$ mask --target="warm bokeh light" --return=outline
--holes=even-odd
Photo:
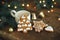
[[[23,3],[22,6],[25,6]]]
[[[45,7],[46,7],[46,4],[42,5]]]
[[[31,5],[27,4],[27,8],[28,7]]]
[[[56,0],[51,0],[54,2]]]
[[[53,8],[55,6],[52,5],[51,7]]]
[[[10,5],[7,6],[10,7]]]
[[[45,3],[45,0],[43,0],[43,3]]]
[[[15,10],[17,7],[18,6],[14,6]]]
[[[39,1],[39,3],[42,3],[42,1]]]
[[[52,12],[55,10],[51,9],[51,13]]]
[[[56,4],[56,2],[53,3]]]
[[[50,13],[50,11],[47,12]]]
[[[60,18],[57,19],[60,21]]]

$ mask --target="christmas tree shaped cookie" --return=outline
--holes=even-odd
[[[26,15],[23,15],[20,19],[18,23],[18,27],[17,31],[23,31],[25,33],[29,32],[28,31],[28,30],[32,30],[32,25],[31,27],[30,19],[29,21]]]

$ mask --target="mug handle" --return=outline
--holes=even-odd
[[[15,10],[11,10],[11,14],[14,18],[15,17],[16,11]]]

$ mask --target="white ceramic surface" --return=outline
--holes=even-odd
[[[11,10],[11,14],[15,19],[18,24],[18,22],[19,20],[22,15],[27,15],[29,17],[27,17],[30,21],[30,12],[25,10],[21,10],[16,12],[15,10]]]

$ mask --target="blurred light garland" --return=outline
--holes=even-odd
[[[40,10],[44,6],[44,7],[48,7],[50,9],[50,7],[52,7],[53,9],[54,5],[51,4],[56,4],[55,0],[53,0],[51,1],[51,0],[40,0],[40,1],[34,0],[35,5],[37,7],[37,11],[39,9]],[[11,6],[12,9],[13,9],[13,7],[14,7],[14,9],[17,9],[18,6],[18,9],[21,9],[21,8],[24,9],[25,7],[24,8],[22,6],[25,6],[25,3],[27,7],[31,6],[29,5],[30,3],[28,4],[23,1],[23,4],[20,3],[18,1],[12,1],[12,2],[10,2],[10,4],[7,3],[7,2],[2,1],[2,4],[4,4],[5,3],[5,5],[8,5],[9,8]],[[50,5],[53,5],[49,7],[49,3]],[[14,7],[15,4],[15,7]],[[48,3],[48,2],[50,2]],[[19,5],[21,5],[19,6]],[[42,5],[44,5],[42,6]],[[42,3],[43,2],[43,3]],[[54,3],[53,2],[54,2]],[[7,3],[7,4],[6,3]],[[40,3],[41,3],[41,4]],[[32,5],[33,6],[33,5]]]

